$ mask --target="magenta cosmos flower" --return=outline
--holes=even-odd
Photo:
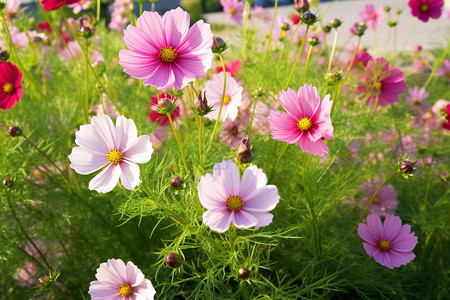
[[[366,23],[369,28],[374,29],[381,23],[384,17],[385,13],[385,7],[382,5],[379,6],[378,10],[375,10],[375,6],[372,4],[368,4],[364,7],[363,11],[361,11],[359,15],[362,21]]]
[[[328,148],[322,139],[331,139],[333,136],[333,128],[330,116],[332,101],[330,101],[330,95],[326,95],[321,102],[317,89],[311,85],[306,84],[299,88],[297,93],[289,87],[287,91],[281,91],[279,102],[286,111],[286,113],[275,109],[270,110],[268,120],[270,124],[273,139],[286,142],[292,144],[298,142],[302,151],[322,156],[328,153]]]
[[[367,104],[378,105],[385,106],[390,103],[398,102],[398,95],[406,91],[406,85],[404,81],[405,78],[402,71],[398,68],[390,68],[389,62],[381,57],[374,60],[369,61],[366,67],[364,77],[360,81],[363,85],[358,86],[355,92],[362,95],[367,98]]]
[[[18,70],[17,66],[9,62],[0,62],[0,109],[4,110],[9,109],[17,102],[20,100],[23,95],[23,92],[21,84],[22,80],[22,74],[20,70]]]
[[[431,18],[437,19],[441,16],[444,3],[444,0],[410,0],[408,4],[411,9],[411,14],[419,19],[424,22],[426,22]]]
[[[43,0],[39,1],[41,2],[43,7],[46,11],[50,11],[55,10],[64,5],[72,4],[80,2],[80,0]]]
[[[181,102],[177,98],[167,94],[161,93],[157,96],[152,97],[151,102],[149,115],[152,122],[157,123],[162,126],[165,126],[171,123],[170,122],[168,116],[165,114],[158,113],[157,111],[162,101],[162,105],[164,105],[164,102],[167,101],[177,104],[177,107],[172,111],[171,116],[172,120],[174,120],[180,116],[180,108]]]
[[[244,2],[237,0],[220,0],[220,4],[222,5],[224,12],[224,13],[228,14],[233,21],[240,25],[242,25],[243,21],[244,3]]]
[[[201,203],[207,210],[203,215],[203,222],[213,230],[219,232],[225,232],[232,222],[236,227],[247,228],[254,226],[259,227],[270,225],[274,216],[268,212],[274,209],[279,201],[280,197],[276,186],[272,185],[267,185],[267,177],[260,169],[255,166],[251,166],[246,169],[241,179],[237,166],[232,160],[223,160],[222,163],[215,163],[213,170],[213,174],[207,174],[202,176],[198,184],[198,195]]]
[[[98,269],[96,275],[97,280],[90,283],[89,293],[93,300],[153,300],[156,292],[149,280],[145,278],[141,270],[131,262],[124,263],[121,259],[109,259],[106,263],[102,263]]]
[[[80,147],[74,147],[69,157],[71,163],[70,167],[80,174],[86,175],[96,171],[106,166],[106,168],[97,175],[89,182],[89,190],[95,190],[100,193],[106,193],[112,190],[116,185],[120,177],[122,185],[127,189],[132,191],[141,181],[139,178],[139,167],[137,163],[141,164],[149,161],[153,152],[152,145],[148,135],[137,136],[137,130],[133,120],[118,116],[115,127],[110,117],[106,115],[101,115],[92,119],[92,124],[82,125],[76,135],[75,143]]]
[[[211,48],[213,41],[213,36],[209,25],[200,20],[189,29],[190,21],[189,14],[181,9],[181,7],[167,12],[162,16],[155,12],[145,12],[138,19],[138,28],[130,24],[124,32],[124,42],[130,50],[122,49],[119,54],[120,65],[124,68],[124,72],[137,79],[144,79],[144,84],[153,86],[157,89],[166,90],[173,86],[176,90],[180,90],[190,82],[205,75],[207,71],[211,66],[213,55]]]
[[[417,237],[411,231],[411,225],[402,225],[402,220],[397,216],[387,215],[383,225],[380,218],[377,214],[372,214],[367,217],[367,225],[363,223],[359,224],[358,231],[359,236],[366,242],[363,245],[368,255],[373,257],[378,263],[391,269],[405,265],[416,257],[412,251],[415,247],[417,243]]]
[[[226,76],[226,86],[225,91],[224,102],[221,113],[220,120],[224,121],[227,119],[234,121],[238,114],[238,108],[242,103],[242,97],[243,89],[233,77],[227,71]],[[213,105],[213,110],[205,116],[207,118],[211,120],[217,120],[222,99],[224,82],[224,74],[222,71],[221,73],[213,75],[212,79],[206,82],[205,87],[206,95],[209,105]]]
[[[384,185],[377,194],[369,208],[370,213],[376,214],[380,216],[386,216],[391,214],[393,215],[398,205],[397,194],[395,190],[393,185]],[[375,193],[378,187],[382,184],[382,180],[377,178],[374,184],[370,182],[365,183],[361,188],[364,192],[366,192],[370,197],[366,197],[362,200],[367,204],[368,204],[371,196]]]

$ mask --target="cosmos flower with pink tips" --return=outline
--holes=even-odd
[[[414,88],[409,88],[408,90],[409,96],[408,94],[405,98],[405,102],[410,105],[421,114],[425,113],[427,110],[431,109],[431,105],[424,101],[428,98],[429,94],[423,87],[419,88],[418,86],[414,86]]]
[[[243,1],[235,0],[220,0],[220,4],[222,5],[224,13],[230,16],[231,19],[239,25],[242,25],[243,21],[244,6],[244,2]]]
[[[361,11],[359,15],[362,21],[366,23],[369,28],[374,29],[383,21],[385,13],[385,9],[384,5],[380,5],[378,9],[376,10],[374,5],[372,4],[368,4],[364,7],[363,11]]]

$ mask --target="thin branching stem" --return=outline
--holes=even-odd
[[[309,31],[310,25],[307,25],[307,26],[298,54],[293,67],[291,71],[290,75],[285,85],[284,90],[287,90],[292,79],[296,67],[300,57],[303,52],[303,50],[304,46],[308,31]]]
[[[183,162],[184,166],[186,170],[187,174],[189,174],[189,169],[186,160],[184,152],[183,147],[180,140],[177,129],[175,127],[170,113],[168,113],[167,116],[169,120],[170,124],[177,142],[180,152]]]

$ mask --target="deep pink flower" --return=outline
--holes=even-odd
[[[373,257],[378,263],[391,269],[405,265],[416,257],[412,251],[415,247],[417,243],[417,237],[411,231],[411,225],[402,225],[402,220],[397,216],[387,215],[383,225],[380,218],[377,214],[372,214],[367,217],[367,225],[362,223],[359,224],[358,231],[359,236],[368,243],[362,243],[368,255]]]
[[[322,156],[328,153],[328,148],[322,139],[331,139],[333,136],[333,128],[330,116],[332,104],[329,93],[321,102],[317,89],[311,85],[306,84],[299,88],[297,93],[289,87],[287,91],[281,91],[279,102],[286,111],[286,113],[275,109],[270,110],[268,119],[272,132],[272,138],[276,140],[283,141],[292,144],[298,142],[303,151]]]
[[[18,70],[17,66],[9,62],[0,62],[0,109],[4,110],[9,109],[17,102],[20,100],[23,95],[23,92],[21,84],[22,80],[22,71]]]
[[[450,81],[450,61],[449,59],[445,59],[442,66],[439,69],[437,73],[436,71],[436,76],[444,76],[448,78]]]
[[[89,293],[93,300],[153,300],[156,292],[150,281],[143,276],[145,276],[139,268],[129,261],[126,265],[121,259],[108,259],[107,263],[102,263],[97,270],[96,276],[97,280],[90,283]]]
[[[213,36],[209,25],[200,20],[189,29],[190,21],[189,14],[181,9],[181,7],[167,12],[162,16],[155,12],[146,11],[138,19],[138,28],[130,24],[124,32],[124,41],[130,50],[122,49],[119,54],[121,66],[124,68],[124,72],[137,79],[145,79],[144,84],[153,86],[157,89],[166,90],[173,86],[176,90],[180,90],[188,84],[198,78],[203,77],[211,66],[213,55],[211,48],[213,41]]]
[[[151,102],[150,111],[149,115],[152,122],[157,123],[162,126],[165,126],[169,124],[169,119],[167,115],[166,114],[162,114],[157,112],[158,106],[159,103],[160,105],[160,101],[164,101],[166,98],[173,102],[177,104],[177,106],[171,114],[172,121],[173,120],[174,120],[180,116],[180,110],[179,105],[182,105],[181,104],[177,98],[167,94],[162,93],[157,96],[152,97]]]
[[[394,214],[397,207],[398,206],[397,193],[396,193],[393,185],[384,185],[377,194],[369,208],[370,213],[376,214],[380,216],[386,216],[390,214]],[[382,180],[377,178],[374,183],[368,182],[362,185],[361,188],[369,197],[362,198],[367,205],[369,203],[370,199],[377,189],[382,183]]]
[[[237,0],[220,0],[220,4],[222,5],[224,12],[224,13],[228,14],[233,21],[240,25],[242,25],[243,21],[244,3],[244,2]]]
[[[355,58],[353,62],[352,69],[350,70],[354,71],[356,67],[356,69],[363,69],[367,66],[368,62],[372,60],[374,58],[365,50],[367,49],[358,49],[357,54],[356,52]],[[349,53],[350,51],[353,55],[355,49],[353,48],[354,49],[349,49]],[[351,59],[350,57],[347,63],[349,65],[351,61],[352,57]]]
[[[431,18],[437,19],[441,16],[444,3],[444,0],[410,0],[408,4],[411,9],[411,14],[419,19],[424,22],[426,22]]]
[[[405,102],[411,106],[421,114],[425,113],[427,110],[431,109],[431,105],[424,101],[428,98],[429,94],[423,87],[419,89],[419,87],[415,86],[413,87],[415,88],[409,88],[408,91],[409,95],[405,97]]]
[[[450,105],[449,103],[446,107],[444,116],[445,120],[442,124],[443,128],[447,130],[450,130]]]
[[[389,62],[381,57],[375,60],[371,60],[367,65],[364,76],[360,81],[363,85],[358,86],[355,92],[362,95],[367,98],[367,104],[386,106],[388,103],[398,102],[398,95],[406,91],[406,86],[403,73],[399,68],[390,68]]]
[[[70,167],[80,174],[84,175],[92,173],[106,166],[106,168],[98,174],[89,182],[89,190],[95,190],[100,193],[106,193],[112,190],[116,185],[120,177],[123,187],[129,190],[133,190],[141,181],[139,178],[139,168],[138,164],[146,163],[150,160],[153,149],[148,135],[137,136],[137,130],[133,120],[120,116],[116,118],[116,127],[109,116],[103,114],[101,115],[92,117],[92,124],[82,125],[76,135],[75,143],[80,147],[74,147],[69,157],[71,163]]]
[[[201,177],[198,186],[198,195],[201,203],[207,210],[203,215],[203,222],[213,230],[220,232],[225,232],[232,222],[237,227],[243,228],[268,226],[272,221],[273,215],[268,212],[274,209],[279,201],[280,197],[276,186],[272,185],[267,185],[267,177],[260,169],[255,166],[251,166],[246,169],[241,180],[238,168],[234,162],[230,160],[223,160],[222,163],[217,163],[214,165],[213,174],[209,173]]]
[[[55,10],[59,8],[64,5],[73,4],[78,2],[81,0],[41,0],[43,7],[46,11],[50,11]]]
[[[228,65],[225,65],[225,68],[226,72],[231,74],[231,76],[236,77],[236,75],[240,72],[241,68],[241,61],[239,60],[231,60]],[[223,68],[221,67],[217,67],[216,70],[216,74],[223,72]]]
[[[385,13],[385,9],[384,5],[380,5],[378,9],[379,10],[375,10],[375,6],[372,4],[367,4],[364,8],[364,10],[360,12],[359,16],[360,16],[361,20],[367,24],[368,28],[375,29],[382,21],[384,17]]]

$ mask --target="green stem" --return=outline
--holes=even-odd
[[[175,127],[170,113],[168,114],[167,114],[169,121],[173,131],[179,148],[181,155],[187,174],[189,174],[189,171],[187,163],[185,157],[184,152],[179,136],[176,128]]]
[[[296,66],[303,51],[304,46],[306,38],[310,25],[307,25],[304,36],[302,41],[301,46],[296,59],[293,67],[289,77],[285,85],[284,90],[287,90],[288,88],[294,73]]]
[[[155,1],[152,1],[151,6],[151,11],[154,12],[155,10]]]
[[[243,58],[244,62],[247,56],[247,47],[248,43],[247,39],[248,21],[249,19],[250,1],[246,0],[245,2],[245,6],[243,16],[244,21],[243,42]]]
[[[389,26],[388,36],[387,37],[386,42],[382,50],[381,55],[381,57],[384,53],[389,43],[392,29],[392,26]]]
[[[277,9],[278,4],[278,0],[275,0],[274,8],[274,12],[272,22],[270,31],[266,46],[265,51],[263,56],[262,65],[262,69],[264,69],[264,66],[268,50],[271,42],[273,30],[275,20]]]
[[[400,51],[402,54],[406,46],[408,40],[412,32],[413,28],[415,25],[418,19],[417,17],[416,17],[410,27],[407,34],[404,42]]]
[[[202,175],[206,174],[205,173],[203,160],[202,147],[202,129],[203,117],[201,116],[199,116],[199,157],[201,168]]]
[[[213,131],[208,147],[205,154],[205,159],[206,161],[206,156],[208,153],[210,149],[213,142],[220,118],[224,102],[226,89],[226,74],[227,76],[225,65],[221,54],[219,54],[219,56],[221,63],[223,71],[224,81],[223,86],[223,90],[221,102],[218,114]]]
[[[271,170],[269,174],[269,182],[270,180],[274,174],[275,169],[278,165],[282,157],[287,149],[287,147],[290,145],[287,143],[285,143],[276,160],[275,164],[272,165]]]
[[[439,66],[434,66],[431,73],[430,74],[423,87],[425,90],[427,87],[431,82],[439,68]],[[447,56],[449,49],[448,45],[447,47],[443,52],[441,56],[435,61],[439,61],[442,63]]]
[[[299,22],[292,35],[291,36],[290,41],[289,39],[289,44],[288,44],[285,57],[284,66],[283,70],[285,75],[287,71],[287,63],[289,55],[290,49],[291,46],[294,38],[299,28],[302,23],[302,22],[299,21]]]
[[[305,66],[305,72],[303,81],[301,85],[303,86],[306,82],[308,70],[308,65],[310,58],[313,46],[310,45],[308,52],[306,61]]]
[[[89,62],[90,61],[86,60],[86,94],[84,106],[85,118],[86,123],[89,123]],[[88,53],[89,49],[88,44],[88,39],[86,39],[86,43],[85,48],[86,53]]]
[[[100,16],[101,4],[101,0],[97,0],[97,12],[96,17],[98,23],[100,20]]]
[[[196,270],[196,269],[184,260],[181,260],[181,262],[183,265],[187,267],[192,271],[199,277],[200,277],[200,278],[205,276],[205,275]]]
[[[139,16],[138,17],[142,15],[143,13],[143,3],[141,2],[139,2]]]
[[[336,47],[337,43],[338,34],[338,30],[336,28],[335,30],[335,36],[333,44],[332,49],[330,56],[329,62],[327,70],[327,73],[329,73],[331,69],[332,62]]]

